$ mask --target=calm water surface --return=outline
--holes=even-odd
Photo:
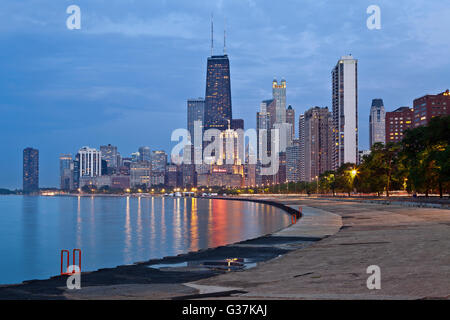
[[[44,197],[0,196],[0,284],[15,283],[32,279],[44,279],[60,273],[60,250],[80,248],[82,252],[82,271],[86,271],[143,261],[153,258],[160,258],[236,242],[273,232],[289,225],[290,221],[289,216],[279,209],[266,205],[242,201],[219,200],[187,198],[133,197]]]

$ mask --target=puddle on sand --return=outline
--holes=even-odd
[[[182,263],[164,264],[158,264],[150,265],[147,267],[152,268],[158,269],[165,268],[184,267],[185,267],[189,266],[187,262],[182,262]]]
[[[217,267],[219,266],[214,263],[222,263],[227,261],[227,259],[226,259],[221,260],[195,261],[176,263],[156,264],[147,266],[150,268],[160,269],[163,268],[172,268],[189,267],[187,266],[196,267],[201,267],[212,268]],[[242,263],[242,267],[239,269],[249,269],[253,268],[257,266],[257,262],[253,262],[253,261],[254,260],[245,258],[243,259],[239,259]],[[228,260],[232,260],[233,259],[228,259]]]

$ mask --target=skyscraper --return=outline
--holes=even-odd
[[[332,119],[327,107],[324,108],[314,107],[305,112],[304,122],[305,122],[304,130],[305,136],[305,175],[306,181],[313,181],[317,179],[321,173],[331,170],[332,134]]]
[[[82,147],[78,152],[80,177],[94,177],[101,176],[101,151],[97,150],[93,148],[86,147]]]
[[[151,160],[151,151],[149,147],[147,146],[143,146],[138,149],[139,151],[139,160],[140,162],[145,161],[150,162]]]
[[[275,123],[271,125],[275,129],[279,131],[279,148],[280,152],[285,152],[287,147],[292,144],[292,125],[286,121],[286,80],[282,79],[279,84],[275,78],[272,83],[272,97],[275,102]]]
[[[284,122],[286,123],[275,123],[273,128],[279,131],[279,148],[280,152],[285,152],[286,148],[290,146],[291,146],[292,142],[291,136],[292,128],[291,124]]]
[[[109,144],[105,146],[100,146],[100,148],[102,160],[105,160],[107,164],[107,168],[111,169],[108,171],[115,169],[119,166],[118,161],[117,162],[118,158],[117,146],[113,146]]]
[[[73,189],[78,189],[80,186],[80,155],[77,153],[73,162]]]
[[[286,121],[286,80],[282,79],[280,83],[275,79],[274,79],[272,83],[272,87],[273,99],[276,100],[276,109],[275,111],[276,115],[276,123],[285,123]]]
[[[345,163],[357,163],[358,153],[358,102],[357,67],[358,61],[350,55],[348,56],[343,56],[338,62],[332,71],[332,100],[334,148],[333,159],[333,170],[335,170]]]
[[[68,191],[73,189],[74,187],[73,179],[74,163],[71,154],[60,155],[60,189],[63,190]]]
[[[305,170],[305,117],[302,113],[299,117],[299,144],[300,142],[299,151],[299,169],[300,181],[306,181]]]
[[[231,83],[230,85],[230,68],[228,56],[226,54],[222,55],[213,55],[208,58],[207,65],[206,91],[205,98],[204,123],[204,130],[215,128],[221,130],[226,130],[228,126],[228,121],[232,121]]]
[[[231,124],[231,129],[233,130],[237,130],[241,129],[244,130],[244,120],[242,119],[232,119]]]
[[[152,172],[164,173],[166,169],[167,161],[167,155],[164,151],[160,150],[158,150],[152,152],[151,163]]]
[[[256,118],[257,128],[257,159],[261,160],[264,151],[264,156],[268,156],[271,149],[270,138],[271,129],[270,124],[270,114],[267,112],[260,111],[262,112],[257,112]]]
[[[295,139],[295,110],[293,109],[291,105],[290,104],[286,110],[286,122],[290,124],[291,124],[291,140]]]
[[[369,132],[370,148],[373,144],[378,142],[385,143],[385,111],[384,104],[382,99],[373,99],[369,117]]]
[[[273,177],[273,182],[276,183],[280,184],[285,183],[287,182],[287,178],[286,165],[287,165],[286,152],[280,152],[279,155],[279,167],[278,171]]]
[[[194,127],[195,121],[199,121],[203,129],[204,118],[205,106],[205,99],[201,98],[196,98],[198,99],[188,99],[187,102],[187,129],[189,132],[191,139],[192,144],[195,144],[194,133]]]
[[[23,150],[23,192],[27,194],[37,192],[39,191],[39,150],[31,148],[27,148]]]
[[[286,178],[288,182],[295,182],[300,181],[300,143],[299,139],[294,139],[292,145],[286,149]]]
[[[139,162],[140,160],[140,154],[138,150],[137,152],[133,152],[131,155],[132,162]]]
[[[261,112],[265,112],[269,113],[270,117],[270,121],[269,126],[270,130],[272,128],[276,121],[276,100],[274,99],[268,99],[270,100],[265,100],[261,102],[260,107]]]

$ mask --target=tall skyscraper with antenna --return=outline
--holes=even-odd
[[[215,128],[221,130],[227,130],[228,122],[232,120],[231,86],[230,81],[230,66],[228,57],[226,53],[226,33],[224,30],[224,51],[223,55],[214,55],[213,28],[213,16],[211,19],[211,55],[207,61],[206,89],[205,98],[204,125],[205,130],[212,128]]]

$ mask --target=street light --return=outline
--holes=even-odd
[[[354,168],[350,171],[350,175],[352,179],[352,189],[354,189],[354,180],[358,173],[356,166],[355,168]],[[350,193],[349,194],[350,196]]]
[[[319,186],[319,181],[318,176],[315,176],[316,182],[316,195],[318,195],[319,191],[318,192]]]

